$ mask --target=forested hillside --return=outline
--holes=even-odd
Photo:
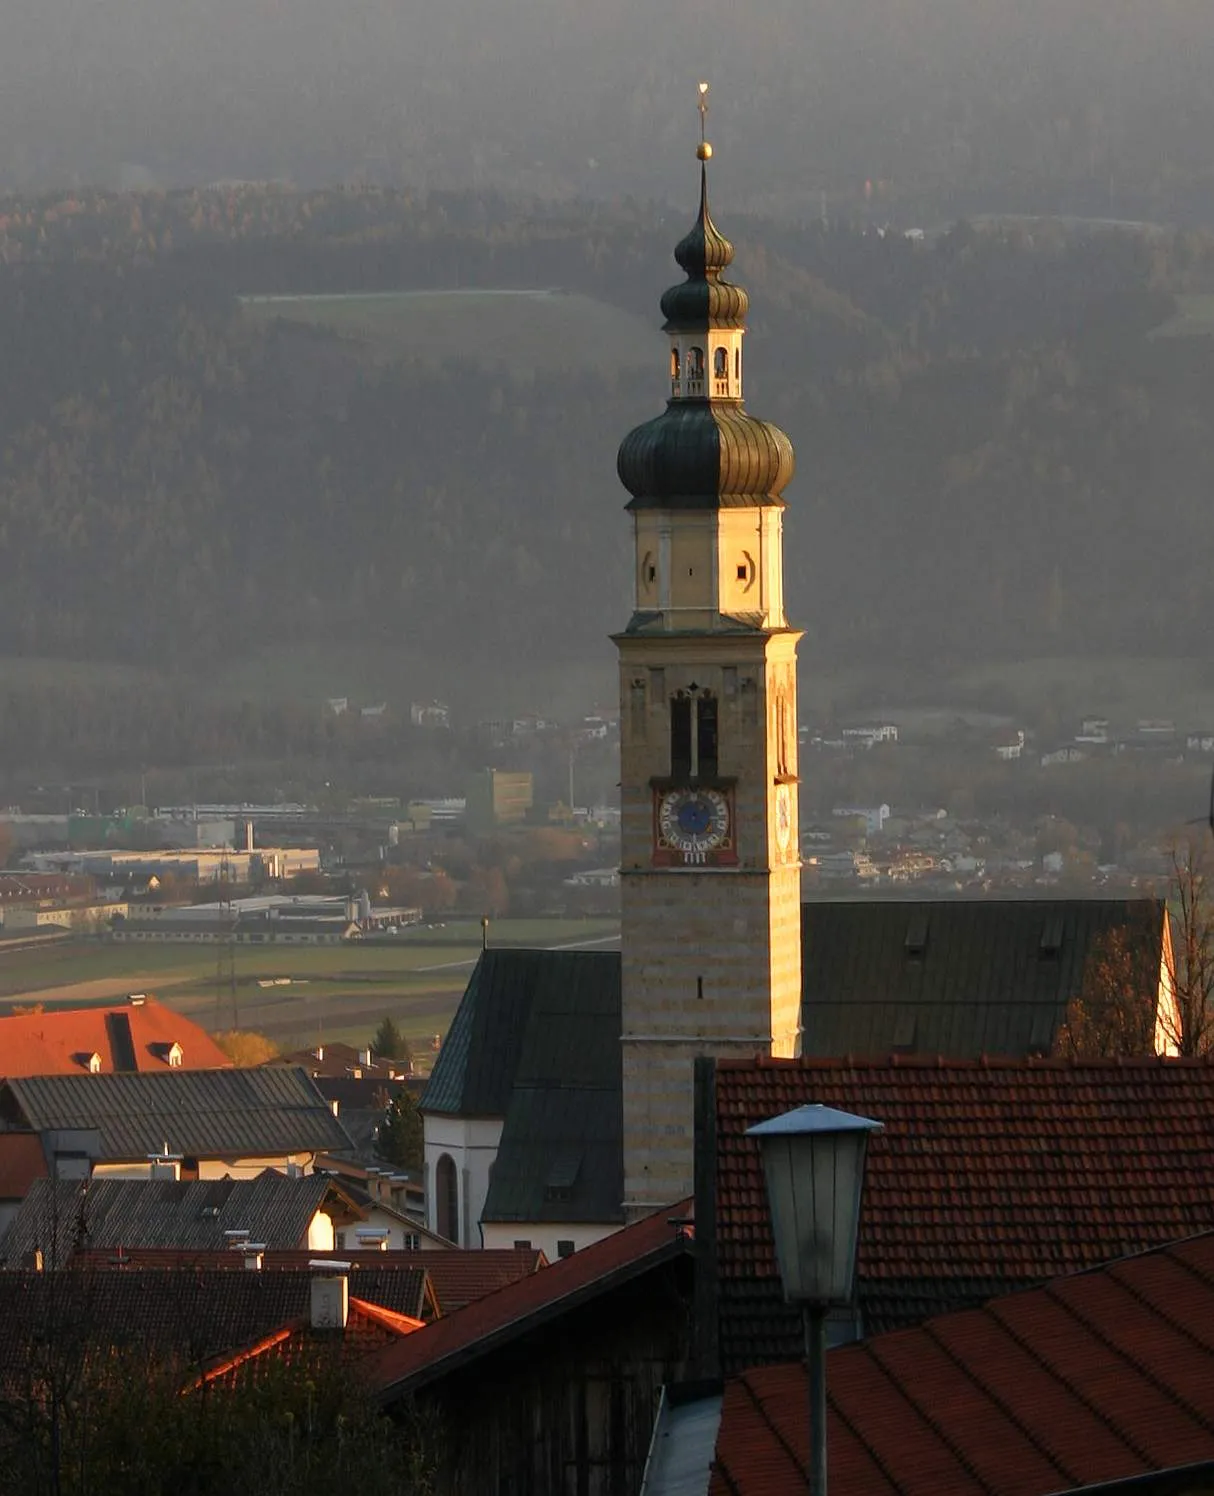
[[[613,457],[622,434],[662,405],[665,362],[655,333],[653,365],[602,368],[571,322],[566,356],[541,369],[483,358],[464,317],[457,340],[388,358],[333,330],[247,314],[240,295],[446,288],[557,288],[593,297],[658,325],[657,296],[678,275],[669,253],[691,212],[534,205],[491,197],[250,190],[141,197],[96,195],[0,201],[0,653],[186,666],[268,642],[426,640],[456,662],[462,652],[491,660],[503,642],[556,661],[594,655],[628,611],[628,530]],[[957,228],[937,241],[745,220],[720,206],[717,218],[738,244],[735,277],[751,291],[748,404],[790,431],[799,455],[787,522],[790,611],[810,629],[810,651],[840,660],[934,662],[1058,652],[1192,653],[1214,623],[1207,559],[1214,554],[1214,338],[1151,335],[1177,312],[1214,288],[1214,240],[1194,234],[1069,236],[1057,227]]]

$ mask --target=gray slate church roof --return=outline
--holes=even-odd
[[[622,1219],[622,1080],[620,1038],[620,958],[617,952],[490,949],[478,961],[421,1103],[425,1113],[504,1118],[501,1142],[492,1172],[484,1213],[485,1221],[612,1221]]]
[[[1153,995],[1161,969],[1166,906],[1162,900],[922,900],[816,901],[803,905],[803,1054],[814,1057],[883,1056],[898,1052],[976,1058],[983,1054],[1017,1057],[1050,1052],[1070,999],[1082,989],[1086,964],[1112,929],[1128,928]]]

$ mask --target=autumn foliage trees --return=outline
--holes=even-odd
[[[1112,1058],[1150,1055],[1158,1050],[1194,1057],[1214,1051],[1214,882],[1210,874],[1211,853],[1203,841],[1191,838],[1172,843],[1168,936],[1161,965],[1155,944],[1127,925],[1104,932],[1089,955],[1080,991],[1071,1001],[1054,1045],[1057,1053],[1074,1058]]]

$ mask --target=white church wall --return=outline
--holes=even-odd
[[[480,1221],[488,1191],[490,1171],[500,1145],[503,1119],[467,1118],[426,1114],[424,1118],[424,1149],[426,1205],[426,1226],[437,1232],[440,1206],[436,1184],[438,1165],[443,1155],[450,1156],[456,1169],[458,1184],[459,1227],[456,1239],[459,1246],[481,1247]]]
[[[621,1230],[620,1224],[576,1224],[544,1222],[540,1223],[484,1223],[484,1248],[511,1248],[518,1242],[526,1242],[532,1247],[542,1250],[550,1262],[556,1262],[561,1255],[561,1242],[572,1242],[574,1253]]]

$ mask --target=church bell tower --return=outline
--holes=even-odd
[[[674,251],[685,278],[660,300],[670,347],[670,395],[665,412],[629,433],[618,451],[618,475],[629,493],[634,539],[635,609],[625,631],[613,637],[619,653],[621,714],[624,1207],[628,1220],[669,1205],[693,1190],[693,1057],[797,1053],[801,999],[800,869],[797,794],[796,648],[801,634],[789,627],[784,610],[782,560],[783,491],[794,471],[793,447],[783,431],[748,414],[743,405],[743,344],[748,297],[723,277],[735,253],[708,213],[707,167],[712,151],[701,130],[700,208],[694,225]]]

